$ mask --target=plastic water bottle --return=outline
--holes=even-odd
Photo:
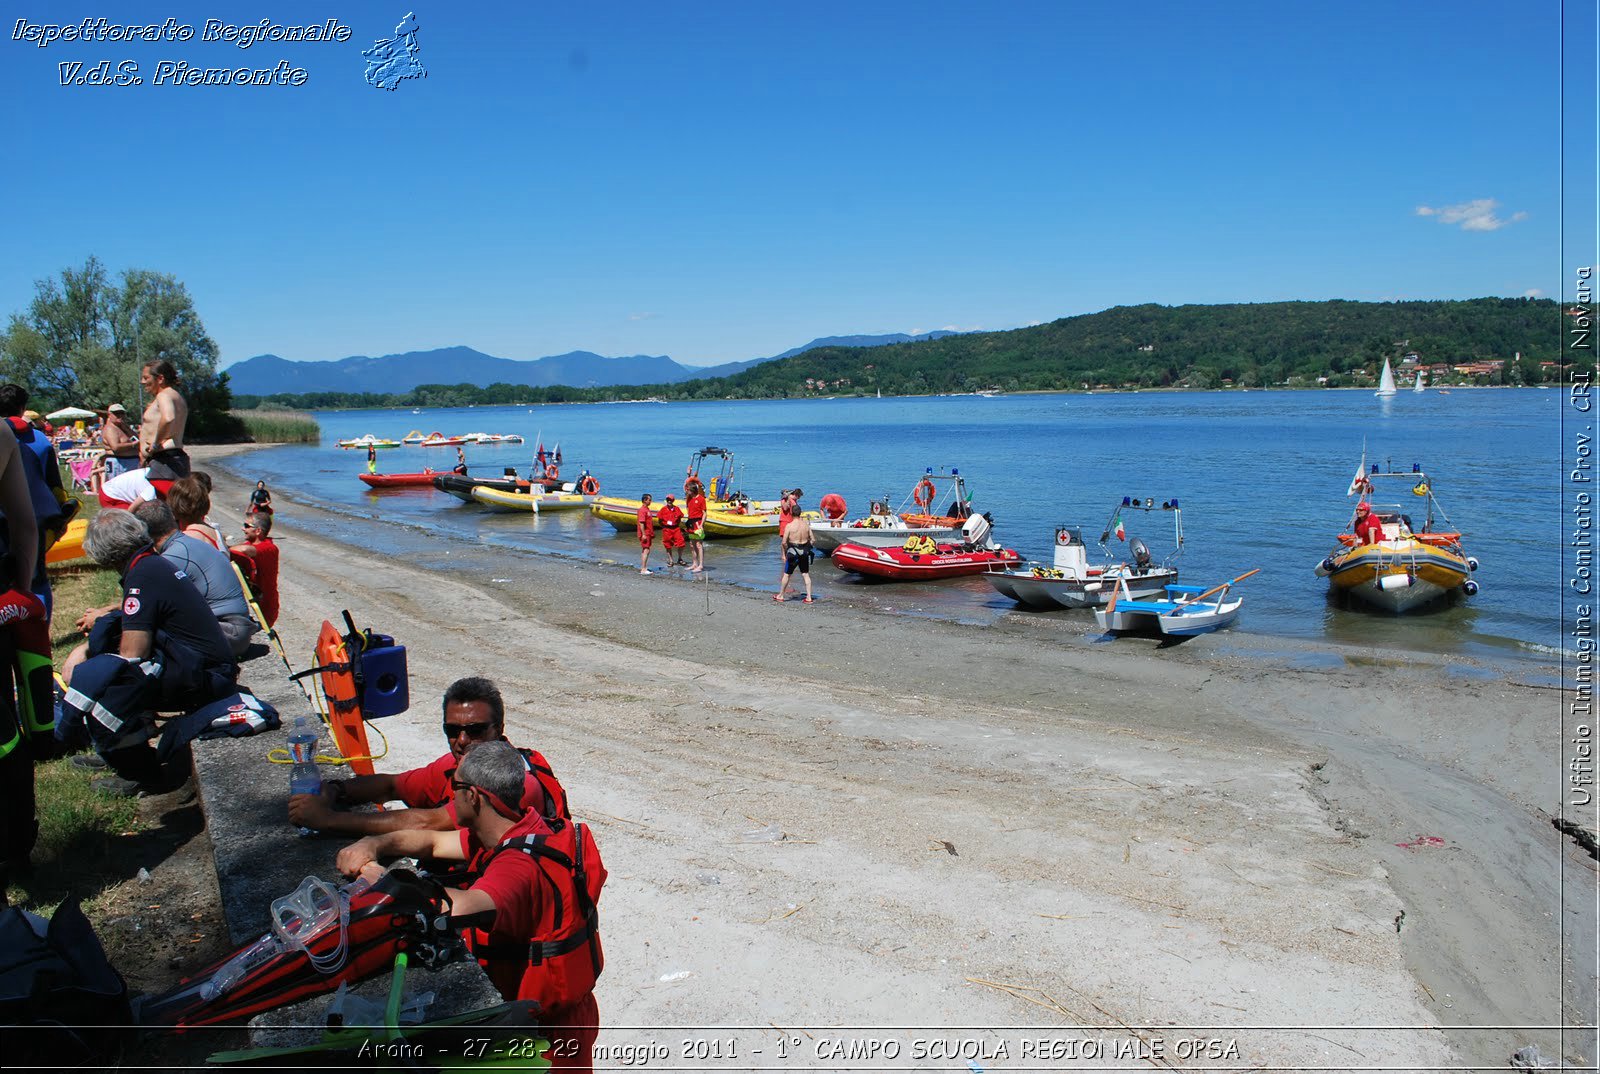
[[[290,774],[289,795],[308,794],[319,794],[322,783],[320,771],[314,759],[319,735],[306,717],[298,716],[289,739],[289,748],[293,761]],[[299,832],[303,837],[315,834],[312,830],[302,827]]]

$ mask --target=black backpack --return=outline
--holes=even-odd
[[[42,937],[22,910],[11,906],[0,912],[0,1051],[7,1065],[32,1066],[83,1065],[117,1051],[124,1035],[107,1030],[132,1024],[127,984],[108,960],[102,944],[74,898],[60,904]]]

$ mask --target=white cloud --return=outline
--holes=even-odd
[[[1525,291],[1522,297],[1526,297],[1531,299],[1535,299],[1544,297],[1544,292],[1538,288],[1532,288]]]
[[[1448,225],[1459,225],[1463,231],[1494,231],[1527,218],[1528,213],[1519,211],[1506,218],[1499,217],[1495,211],[1501,206],[1497,199],[1483,198],[1455,205],[1438,207],[1420,206],[1415,210],[1416,215],[1436,218],[1441,223]]]

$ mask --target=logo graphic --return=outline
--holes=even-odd
[[[125,599],[123,606],[123,612],[125,616],[133,616],[140,610],[141,604],[137,597],[130,596]]]
[[[427,73],[418,59],[419,46],[417,42],[418,25],[414,13],[408,13],[395,28],[395,36],[390,39],[378,39],[372,47],[361,54],[368,60],[364,78],[370,86],[391,91],[395,90],[401,81],[410,78],[425,78]]]

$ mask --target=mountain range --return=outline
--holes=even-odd
[[[268,353],[241,361],[226,369],[234,395],[324,392],[373,393],[405,392],[424,384],[470,384],[482,386],[498,383],[538,387],[563,386],[584,388],[623,385],[676,383],[687,380],[725,377],[763,363],[788,358],[821,347],[866,347],[938,339],[954,334],[945,330],[914,335],[894,334],[821,337],[777,355],[709,367],[687,367],[666,356],[607,357],[584,350],[530,360],[503,359],[461,346],[378,356],[354,356],[332,361],[293,361]]]

